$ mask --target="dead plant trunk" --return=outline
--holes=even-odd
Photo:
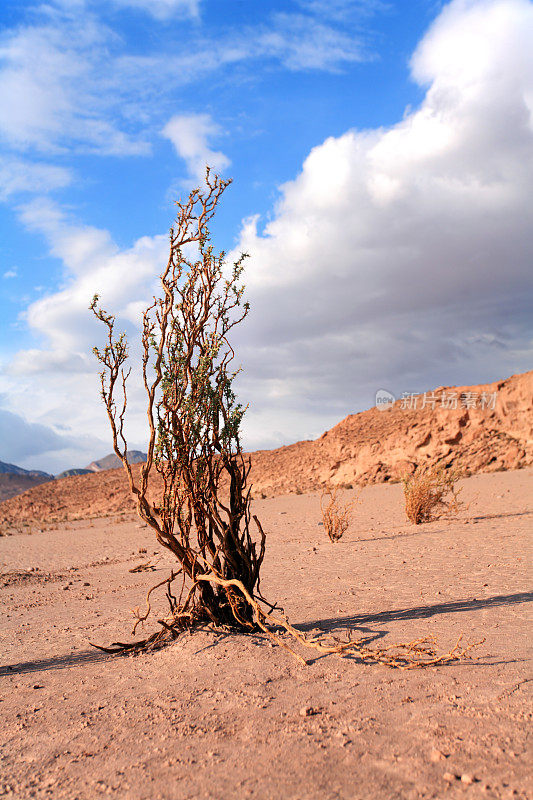
[[[240,280],[245,254],[226,273],[225,254],[213,252],[208,225],[229,182],[207,172],[205,190],[195,189],[185,204],[179,203],[176,224],[171,230],[169,259],[161,278],[161,291],[143,315],[142,342],[143,351],[142,364],[147,403],[149,437],[147,462],[142,467],[140,481],[135,480],[127,455],[124,421],[127,404],[126,396],[128,347],[124,334],[115,337],[115,318],[100,307],[97,295],[90,306],[98,319],[108,328],[106,348],[93,350],[102,364],[101,387],[112,431],[114,449],[125,467],[140,517],[154,530],[158,541],[176,556],[184,582],[181,598],[171,602],[171,616],[163,622],[166,633],[206,622],[246,628],[254,627],[252,608],[233,587],[199,580],[209,574],[227,581],[238,580],[252,597],[259,595],[260,569],[265,549],[265,536],[258,518],[252,518],[259,540],[252,538],[250,506],[249,461],[243,457],[240,441],[240,425],[245,410],[237,401],[231,385],[239,371],[233,368],[234,353],[227,335],[248,313]],[[159,504],[148,502],[149,481],[155,470],[162,477],[163,491]]]

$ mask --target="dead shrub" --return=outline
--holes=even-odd
[[[326,532],[331,542],[335,542],[341,539],[341,538],[348,528],[352,517],[352,510],[357,502],[357,498],[343,504],[338,500],[338,486],[324,492],[321,498],[321,508],[323,524]]]
[[[101,393],[110,422],[114,450],[124,465],[140,518],[153,529],[158,542],[173,553],[179,565],[172,579],[182,575],[181,594],[175,597],[167,586],[170,615],[160,622],[162,629],[149,640],[157,646],[187,628],[210,623],[244,629],[254,628],[253,609],[231,581],[237,581],[251,598],[263,599],[259,590],[260,570],[265,550],[265,536],[258,518],[251,514],[250,460],[243,455],[240,440],[240,428],[245,409],[237,400],[232,385],[240,369],[234,366],[234,352],[229,339],[230,332],[249,313],[241,280],[245,253],[228,269],[223,252],[217,254],[211,244],[208,225],[229,182],[207,172],[205,190],[193,189],[186,203],[179,203],[175,226],[171,229],[169,259],[160,279],[160,292],[142,315],[141,368],[147,403],[148,439],[147,458],[137,479],[130,464],[124,427],[127,404],[127,384],[130,373],[128,343],[124,334],[115,335],[115,318],[101,308],[96,295],[90,308],[106,328],[106,347],[93,349],[102,366]],[[154,503],[149,490],[156,473],[161,491]],[[146,619],[151,610],[148,602],[146,612],[137,614],[139,624]],[[256,527],[257,542],[251,528]]]
[[[447,470],[443,468],[433,468],[425,469],[418,466],[412,475],[404,477],[402,481],[404,489],[405,511],[408,518],[413,524],[419,524],[434,521],[448,514],[457,514],[463,503],[458,499],[462,489],[456,486],[457,482],[461,475],[455,470]]]
[[[137,478],[130,465],[124,425],[127,407],[126,387],[130,373],[126,334],[115,335],[115,318],[101,308],[96,295],[90,307],[106,331],[105,346],[93,351],[102,365],[101,392],[111,427],[114,450],[124,466],[140,518],[153,530],[158,542],[174,554],[177,568],[147,592],[145,610],[136,609],[134,631],[150,617],[152,592],[164,588],[170,611],[158,621],[160,628],[142,641],[116,642],[110,647],[97,647],[112,654],[159,648],[182,633],[210,625],[239,632],[262,632],[295,655],[303,665],[307,661],[289,645],[285,639],[322,655],[354,656],[361,661],[405,669],[448,663],[467,656],[472,646],[462,646],[460,638],[449,652],[438,655],[432,637],[381,648],[370,647],[373,635],[344,641],[306,635],[292,626],[282,610],[265,599],[260,590],[260,571],[265,552],[266,536],[257,517],[251,513],[250,460],[243,455],[240,439],[240,426],[245,409],[237,401],[232,385],[239,370],[233,366],[234,352],[227,335],[248,313],[240,280],[244,255],[228,270],[222,253],[214,253],[207,226],[228,183],[206,170],[206,189],[193,189],[187,202],[179,203],[176,224],[171,230],[169,259],[160,279],[160,291],[143,314],[141,341],[141,372],[147,400],[148,443],[147,458]],[[349,504],[333,513],[332,531],[339,538],[349,518]],[[134,572],[151,570],[151,561],[133,568]],[[178,578],[181,585],[175,595],[174,583]]]

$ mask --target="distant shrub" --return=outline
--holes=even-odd
[[[456,514],[463,504],[459,499],[459,495],[462,489],[457,487],[456,484],[460,476],[457,471],[433,468],[427,469],[418,466],[413,474],[402,479],[405,502],[405,511],[408,518],[413,524],[419,524],[436,520],[447,514]]]
[[[321,498],[321,508],[323,523],[324,527],[329,538],[332,542],[336,542],[341,538],[348,528],[351,520],[353,506],[357,503],[357,498],[342,505],[338,498],[338,487],[334,487],[323,494]]]

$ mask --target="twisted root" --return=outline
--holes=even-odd
[[[109,647],[94,646],[107,653],[134,653],[157,649],[174,640],[183,632],[198,629],[213,621],[195,598],[197,588],[203,581],[224,588],[235,622],[234,628],[250,632],[258,629],[264,633],[276,644],[287,650],[303,665],[308,665],[308,661],[279,635],[280,630],[288,635],[304,649],[313,650],[322,655],[355,656],[364,663],[382,664],[392,668],[407,670],[442,665],[471,657],[471,651],[483,643],[485,639],[464,646],[462,633],[453,647],[446,653],[438,653],[436,638],[430,635],[405,643],[398,643],[380,648],[369,647],[369,637],[341,642],[333,640],[328,644],[322,636],[307,636],[292,625],[281,608],[282,615],[273,614],[275,607],[262,598],[252,596],[240,580],[223,578],[213,572],[197,576],[182,603],[183,584],[179,602],[171,593],[170,587],[173,580],[180,574],[180,570],[154,586],[148,591],[145,611],[142,615],[138,609],[134,610],[136,621],[133,631],[148,618],[151,611],[150,597],[153,591],[166,584],[171,613],[167,618],[158,620],[161,629],[145,639],[128,643],[116,642]],[[253,613],[253,621],[246,620],[241,613],[243,602],[250,607]],[[266,604],[271,608],[268,612],[265,608]]]

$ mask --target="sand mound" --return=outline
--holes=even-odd
[[[252,479],[255,495],[269,496],[310,491],[332,484],[347,486],[395,481],[418,464],[454,465],[465,474],[522,468],[533,463],[533,371],[495,383],[465,387],[441,387],[418,397],[399,400],[388,410],[373,409],[349,416],[315,441],[305,441],[275,450],[252,452]],[[119,469],[88,475],[70,477],[40,485],[0,504],[0,522],[4,527],[33,521],[46,522],[102,516],[133,511],[134,507],[123,471]],[[139,464],[133,466],[136,475],[140,469]]]

